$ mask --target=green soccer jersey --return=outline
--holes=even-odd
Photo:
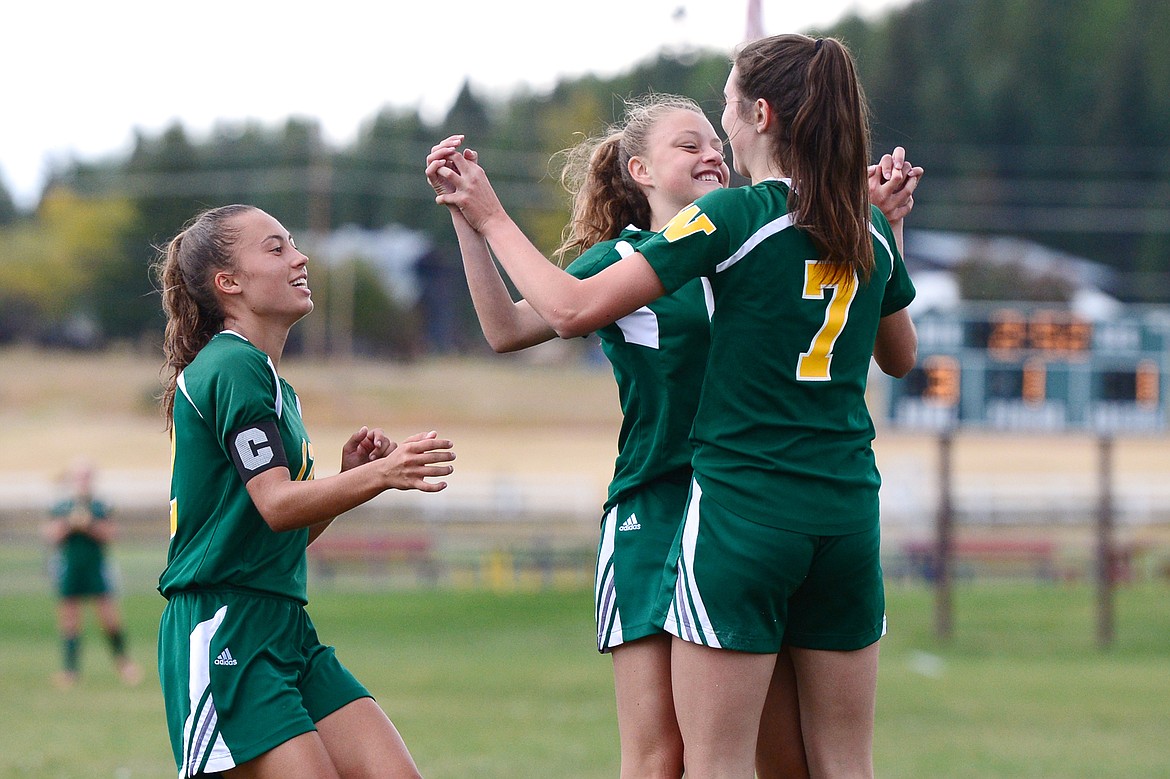
[[[171,536],[166,567],[160,577],[159,590],[165,597],[179,590],[221,587],[265,592],[306,602],[306,561],[307,529],[276,533],[266,524],[248,494],[244,479],[275,465],[286,464],[294,481],[313,478],[312,448],[302,422],[299,401],[291,386],[278,376],[268,355],[239,335],[226,330],[216,335],[180,374],[174,403],[172,445]]]
[[[597,331],[617,382],[623,419],[619,435],[614,477],[610,485],[606,509],[644,485],[661,477],[689,479],[692,453],[689,435],[694,418],[710,343],[710,324],[707,285],[696,278],[675,291]],[[616,239],[593,245],[570,265],[566,271],[579,278],[590,277],[635,251],[635,246],[655,233],[628,227]]]
[[[59,594],[65,597],[76,597],[88,595],[102,595],[110,592],[112,586],[106,575],[105,544],[80,526],[107,522],[109,513],[105,504],[99,500],[91,498],[71,498],[56,504],[50,512],[54,518],[65,519],[71,528],[57,546],[56,561],[57,583]]]
[[[104,561],[104,544],[88,533],[72,527],[57,547],[63,563],[66,567],[99,569]],[[53,506],[50,513],[53,518],[70,518],[76,514],[80,514],[84,522],[106,522],[109,513],[105,504],[99,500],[91,498],[87,499],[70,498],[62,501]]]
[[[865,401],[866,382],[880,318],[906,307],[915,294],[887,220],[874,207],[871,225],[876,265],[867,284],[852,278],[837,282],[805,232],[793,226],[787,209],[788,181],[770,180],[757,185],[708,193],[675,217],[663,231],[638,247],[669,292],[697,277],[710,276],[714,299],[711,352],[693,432],[695,472],[707,496],[734,512],[756,522],[798,532],[827,535],[860,532],[877,522],[879,477],[871,446],[874,429]]]

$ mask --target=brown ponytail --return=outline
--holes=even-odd
[[[167,318],[163,344],[165,377],[161,405],[169,428],[173,422],[174,399],[178,376],[215,334],[223,328],[224,314],[212,287],[216,271],[234,268],[233,247],[238,232],[231,222],[234,217],[255,207],[244,205],[231,205],[205,211],[193,218],[161,251],[152,268],[161,290],[163,309]]]
[[[647,197],[629,173],[630,157],[645,156],[649,145],[649,136],[657,122],[672,111],[685,110],[703,114],[698,104],[688,98],[669,94],[651,94],[635,100],[626,101],[624,121],[610,127],[604,135],[588,139],[560,154],[565,158],[560,181],[572,197],[570,220],[564,231],[561,244],[553,254],[562,264],[600,241],[614,239],[628,224],[649,230],[652,212]]]
[[[806,231],[827,261],[836,265],[840,279],[854,272],[862,281],[867,281],[875,265],[869,228],[870,212],[866,174],[869,144],[869,124],[867,106],[850,52],[835,38],[815,39],[790,33],[747,43],[735,58],[741,96],[747,104],[763,97],[773,110],[779,125],[774,153],[777,162],[793,181],[788,203],[796,225]]]

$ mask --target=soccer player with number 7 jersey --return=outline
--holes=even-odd
[[[871,357],[889,375],[905,376],[916,360],[917,338],[906,308],[915,294],[901,258],[901,219],[892,226],[867,200],[868,120],[852,57],[840,41],[787,34],[750,42],[737,53],[726,87],[723,120],[737,171],[751,179],[751,186],[707,193],[629,256],[589,279],[575,279],[547,263],[504,212],[479,166],[464,158],[439,171],[448,190],[437,201],[457,206],[486,240],[526,300],[559,333],[587,332],[699,277],[710,277],[714,300],[711,352],[692,434],[694,476],[686,512],[662,588],[658,614],[674,639],[672,665],[675,706],[684,742],[687,776],[754,776],[758,729],[780,645],[791,648],[809,771],[816,776],[870,776],[879,639],[885,632],[884,598],[879,557],[878,474],[871,446],[875,431],[864,398]]]

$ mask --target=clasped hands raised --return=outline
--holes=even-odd
[[[871,203],[879,208],[891,223],[901,220],[910,213],[914,205],[913,194],[924,172],[922,167],[912,166],[906,159],[905,148],[898,146],[891,153],[883,155],[877,164],[869,166],[867,173]]]
[[[470,224],[482,233],[484,226],[494,217],[505,213],[484,171],[478,164],[478,153],[469,149],[460,149],[465,136],[458,134],[450,136],[434,146],[426,159],[426,174],[428,181],[437,194],[436,203],[459,210]]]
[[[484,170],[478,164],[478,155],[474,150],[460,148],[465,138],[461,133],[448,137],[433,147],[426,159],[426,177],[436,193],[436,203],[459,210],[470,224],[480,233],[491,219],[504,214],[504,210],[490,183]],[[871,203],[879,208],[891,222],[899,221],[911,212],[914,204],[913,194],[924,173],[924,168],[914,166],[906,160],[906,150],[899,146],[868,168],[867,173]]]

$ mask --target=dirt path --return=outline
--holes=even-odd
[[[433,428],[455,441],[458,459],[450,493],[470,501],[509,490],[532,493],[530,500],[558,500],[570,506],[599,507],[611,473],[620,416],[612,377],[606,365],[583,366],[577,361],[535,363],[521,358],[488,356],[480,359],[435,360],[406,365],[370,361],[347,364],[317,364],[289,358],[280,369],[300,393],[322,476],[336,471],[340,443],[362,423],[379,424],[394,438]],[[157,360],[129,353],[77,354],[0,349],[0,504],[43,505],[57,475],[77,456],[88,457],[102,468],[103,485],[123,501],[152,503],[165,498],[170,447],[153,399],[159,388]],[[1085,435],[1041,436],[963,433],[954,445],[955,489],[966,500],[1022,500],[1050,506],[1091,504],[1097,491],[1097,441]],[[936,439],[881,428],[875,446],[884,478],[883,505],[895,525],[900,512],[929,513],[937,500],[938,449]],[[1118,491],[1126,500],[1170,505],[1170,441],[1163,436],[1119,440],[1114,454]]]

